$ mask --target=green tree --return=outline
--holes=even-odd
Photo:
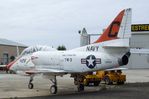
[[[57,50],[66,50],[66,47],[63,45],[59,46],[58,45]]]

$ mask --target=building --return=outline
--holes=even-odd
[[[131,26],[132,36],[130,44],[131,48],[142,49],[149,49],[149,24],[134,24]],[[133,68],[131,69],[138,68],[149,68],[149,55],[147,54],[135,54],[132,53],[131,57],[130,55],[130,61],[127,66],[129,68]]]
[[[0,65],[4,65],[9,63],[10,62],[15,59],[15,57],[19,55],[27,46],[23,44],[22,44],[12,41],[5,39],[0,38]]]
[[[130,42],[130,46],[131,48],[140,49],[149,49],[149,24],[134,24],[131,26],[132,36]],[[149,55],[147,54],[131,54],[129,63],[128,64],[126,67],[131,69],[144,68],[149,68]],[[82,42],[80,46],[91,43],[89,41],[85,42],[87,41],[85,40],[90,40],[91,38],[86,39],[85,37],[83,38],[82,38],[83,35],[81,36],[81,40],[80,41]],[[82,44],[83,42],[81,41],[84,41],[85,43],[86,44]],[[91,35],[88,37],[91,37],[92,33]],[[86,33],[87,35],[87,32]]]

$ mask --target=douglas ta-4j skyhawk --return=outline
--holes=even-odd
[[[119,68],[120,66],[127,65],[129,60],[130,52],[130,48],[129,43],[131,35],[131,9],[129,8],[130,9],[125,9],[120,12],[117,16],[111,23],[99,38],[93,43],[92,44],[66,51],[58,51],[52,48],[39,46],[31,47],[28,48],[24,50],[20,56],[15,60],[9,64],[7,66],[8,69],[16,71],[16,73],[19,73],[24,72],[24,73],[29,75],[30,77],[28,88],[32,89],[33,87],[33,77],[37,74],[42,74],[48,78],[49,78],[52,83],[53,83],[50,88],[50,92],[53,94],[57,94],[57,81],[56,76],[62,76],[66,74],[71,74],[71,77],[74,77],[74,79],[77,83],[77,85],[78,91],[82,91],[84,90],[84,86],[82,83],[82,77],[85,73],[115,68]]]

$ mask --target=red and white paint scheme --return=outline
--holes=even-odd
[[[79,79],[81,79],[81,78],[84,73],[97,71],[98,70],[103,70],[115,68],[128,64],[130,53],[129,40],[131,36],[131,9],[129,8],[130,9],[125,9],[120,12],[103,33],[94,43],[89,45],[65,51],[49,50],[40,50],[36,51],[32,50],[30,55],[28,51],[27,54],[29,55],[24,55],[22,54],[14,63],[9,65],[8,67],[13,70],[18,71],[22,71],[28,74],[30,74],[30,79],[28,87],[31,89],[33,88],[33,76],[37,74],[42,74],[50,79],[53,83],[54,84],[50,87],[50,91],[53,95],[57,93],[57,83],[56,76],[61,76],[66,74],[70,74],[77,79],[78,89],[78,91],[82,91],[84,90],[84,86]],[[27,59],[28,60],[23,60],[23,59]]]
[[[35,46],[31,46],[25,49],[24,50],[21,54],[21,55],[17,57],[14,61],[10,62],[6,67],[8,68],[6,69],[12,70],[17,73],[20,74],[24,74],[22,75],[26,74],[24,75],[28,74],[24,71],[28,70],[36,68],[35,67],[35,65],[31,62],[33,61],[31,61],[33,57],[30,56],[35,52],[40,51],[55,51],[57,50],[51,47],[45,46],[37,45]]]

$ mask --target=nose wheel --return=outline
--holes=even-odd
[[[55,75],[54,79],[50,79],[50,80],[53,84],[50,88],[50,93],[52,94],[56,94],[57,92],[57,80]]]
[[[30,78],[28,85],[29,90],[30,89],[33,89],[34,87],[33,82],[32,84],[33,79],[33,75],[31,75]]]
[[[33,89],[34,86],[33,83],[29,83],[28,86],[29,89]]]
[[[57,86],[56,85],[52,85],[50,88],[50,93],[52,94],[56,94],[57,92]]]

